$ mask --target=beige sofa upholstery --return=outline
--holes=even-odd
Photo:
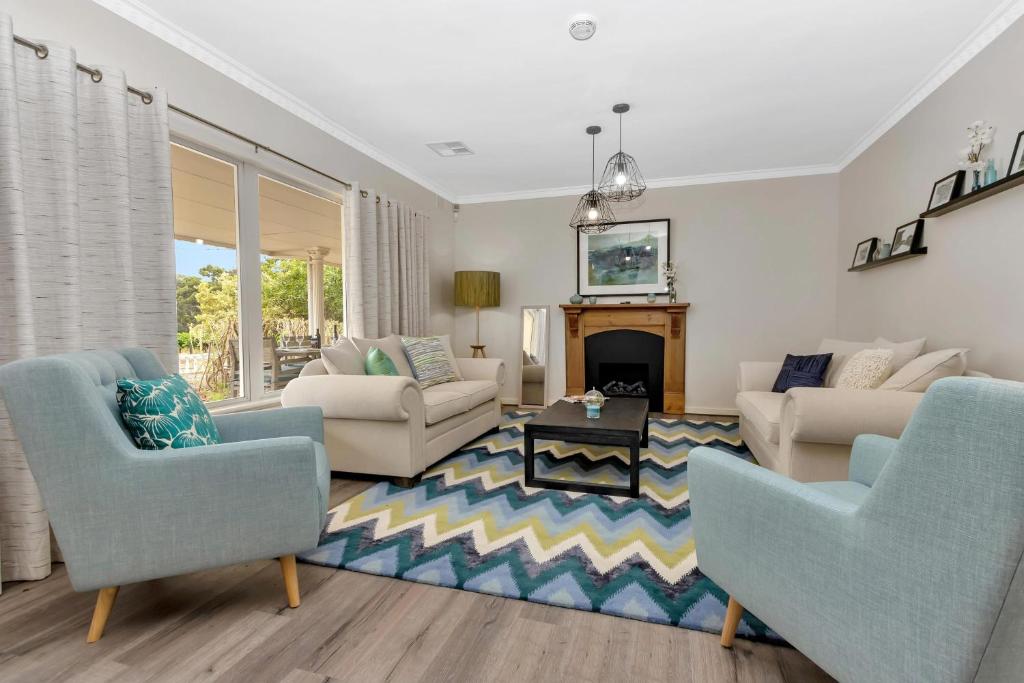
[[[898,438],[924,395],[919,392],[825,388],[792,388],[784,394],[770,391],[782,366],[782,362],[742,362],[739,367],[736,405],[740,415],[740,435],[760,465],[799,481],[846,481],[848,474],[850,453],[853,440],[860,434],[876,434]],[[977,372],[967,372],[974,376],[988,376]]]
[[[331,468],[335,471],[407,478],[414,477],[431,465],[475,438],[497,427],[500,421],[499,389],[504,380],[504,362],[498,358],[460,358],[455,360],[463,379],[422,389],[414,378],[403,376],[380,376],[329,374],[320,360],[307,364],[300,375],[286,386],[282,396],[283,406],[319,406],[324,414],[325,445]]]

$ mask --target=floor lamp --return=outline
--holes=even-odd
[[[500,273],[491,271],[456,271],[454,284],[455,296],[455,305],[459,307],[473,307],[476,311],[476,344],[471,345],[473,352],[473,357],[486,357],[485,346],[480,341],[480,309],[484,307],[496,307],[500,305]]]

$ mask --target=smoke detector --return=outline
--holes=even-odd
[[[593,16],[586,14],[580,14],[572,17],[569,22],[569,34],[576,40],[581,41],[590,39],[596,33],[597,25],[596,20]]]
[[[451,141],[449,142],[443,142],[427,143],[428,147],[440,156],[445,157],[449,157],[473,155],[474,153],[465,143],[458,141]]]

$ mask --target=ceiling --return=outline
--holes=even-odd
[[[1021,0],[862,0],[854,2],[811,0],[730,0],[726,2],[530,0],[509,3],[445,0],[420,3],[251,0],[184,2],[177,0],[95,0],[264,95],[285,98],[286,108],[455,202],[568,194],[589,183],[590,142],[583,129],[592,123],[606,127],[597,140],[599,165],[617,149],[615,102],[629,102],[634,109],[624,117],[624,148],[636,157],[652,186],[838,171],[1024,11]],[[568,18],[582,10],[598,19],[597,35],[579,43],[568,36]],[[465,142],[476,155],[443,159],[427,148],[425,143],[452,140]]]

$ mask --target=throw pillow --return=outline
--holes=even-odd
[[[362,354],[352,341],[342,336],[334,345],[321,349],[321,357],[329,374],[365,375],[365,361]]]
[[[392,360],[399,375],[410,377],[415,377],[405,355],[400,336],[395,334],[379,339],[368,339],[352,338],[353,342],[366,359],[371,348],[376,347],[385,353]]]
[[[447,356],[458,381],[462,381],[464,379],[451,347],[450,339],[450,335],[440,335],[437,337],[441,340],[445,347]]]
[[[953,348],[933,352],[925,354],[911,361],[882,384],[879,388],[885,390],[923,392],[936,380],[945,377],[962,375],[966,368],[966,348]]]
[[[399,374],[394,362],[389,355],[376,346],[372,346],[366,356],[365,363],[365,375],[377,375],[398,376]]]
[[[841,373],[836,382],[836,388],[843,389],[876,389],[890,375],[894,354],[893,349],[870,349],[856,352],[844,366]]]
[[[826,338],[820,343],[817,354],[832,353],[833,357],[826,374],[823,386],[834,388],[845,364],[859,351],[878,347],[872,343],[866,342],[853,342]]]
[[[832,358],[832,353],[814,355],[804,356],[787,355],[772,390],[777,393],[785,393],[789,388],[798,387],[822,387],[826,371]]]
[[[153,380],[122,378],[117,380],[117,401],[123,423],[138,447],[142,449],[153,450],[168,448],[182,448],[218,444],[222,441],[212,417],[200,398],[180,375],[174,374]]]
[[[410,337],[402,336],[402,343],[415,377],[423,388],[445,383],[453,382],[458,380],[444,344],[439,337]]]
[[[920,356],[926,343],[926,338],[922,338],[905,342],[892,342],[883,337],[877,337],[872,344],[874,348],[890,349],[894,351],[894,356],[892,362],[891,371],[895,373],[916,357]]]

